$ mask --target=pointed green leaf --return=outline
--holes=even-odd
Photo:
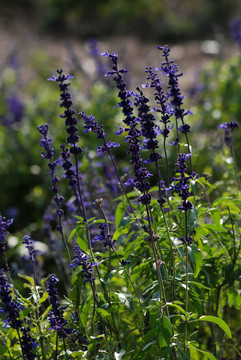
[[[228,325],[221,319],[217,317],[207,315],[209,316],[203,316],[198,319],[200,321],[205,321],[214,323],[220,327],[226,334],[229,338],[232,338],[232,335]]]
[[[81,237],[78,235],[76,239],[77,244],[78,244],[82,251],[86,252],[88,251],[87,240],[84,234],[83,233]]]
[[[103,318],[111,316],[110,315],[110,313],[107,313],[109,312],[101,308],[96,308],[96,312]]]
[[[193,354],[193,350],[195,352],[199,352],[201,353],[207,358],[211,360],[217,360],[215,356],[214,356],[210,353],[206,351],[200,349],[196,347],[191,344],[188,344],[189,349],[190,347],[191,353],[190,355],[193,356],[195,356],[195,354]]]
[[[170,343],[172,335],[172,325],[170,321],[166,316],[162,316],[157,322],[157,343],[160,349],[164,347],[168,347]]]
[[[116,228],[118,228],[123,218],[123,216],[125,212],[125,208],[123,203],[121,202],[120,202],[117,207],[116,209],[115,216],[115,222]]]
[[[201,269],[203,260],[201,251],[199,249],[196,245],[192,244],[191,246],[188,246],[188,254],[192,263],[194,271],[194,277],[197,277]]]
[[[18,274],[18,276],[26,280],[34,287],[34,281],[33,277],[28,276],[26,275]]]
[[[68,241],[69,243],[71,241],[76,232],[76,228],[74,228],[71,232],[69,236]]]

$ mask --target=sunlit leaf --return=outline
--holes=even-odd
[[[201,321],[205,321],[214,323],[220,327],[226,334],[229,338],[232,338],[231,332],[228,325],[220,318],[214,316],[206,315],[201,317],[197,320]]]

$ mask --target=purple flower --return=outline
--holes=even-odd
[[[235,18],[230,22],[231,34],[235,42],[240,46],[241,46],[241,24],[240,19]]]
[[[3,244],[5,241],[5,234],[6,236],[9,232],[7,230],[8,227],[12,224],[14,219],[9,219],[7,220],[4,216],[3,218],[0,214],[0,240]]]
[[[239,124],[236,122],[227,122],[229,123],[225,123],[218,125],[218,128],[221,128],[232,131],[238,128],[239,128]]]
[[[36,359],[36,353],[35,349],[38,345],[39,347],[39,343],[36,343],[34,339],[31,337],[30,332],[30,328],[28,327],[24,327],[22,328],[21,329],[22,336],[21,339],[21,344],[22,352],[24,356],[27,360],[32,360]]]
[[[151,175],[143,166],[143,162],[140,150],[141,150],[140,143],[141,130],[137,128],[138,123],[138,119],[133,115],[133,104],[130,98],[133,94],[133,93],[126,90],[126,84],[123,78],[123,74],[127,72],[127,70],[121,69],[121,71],[118,67],[118,56],[114,53],[110,54],[105,52],[103,55],[109,57],[112,61],[112,71],[107,72],[106,76],[112,76],[116,84],[117,89],[119,89],[118,96],[121,100],[118,105],[122,108],[122,112],[125,117],[123,121],[128,127],[124,130],[129,132],[126,137],[126,142],[130,143],[127,151],[131,158],[130,162],[133,166],[134,171],[135,175],[135,179],[129,181],[129,185],[131,181],[139,191],[144,192],[148,191],[150,189],[150,185],[147,180]],[[124,132],[122,127],[119,132],[118,133]],[[142,105],[146,100],[143,97],[143,99]]]
[[[34,262],[35,261],[35,257],[34,254],[36,251],[33,246],[34,242],[31,238],[30,236],[26,235],[22,238],[25,240],[21,242],[26,245],[24,246],[28,249],[29,255],[30,260]]]
[[[62,165],[65,171],[65,176],[69,181],[70,188],[71,187],[75,187],[77,184],[77,176],[75,168],[72,163],[71,158],[71,154],[69,149],[63,144],[59,146],[62,148],[61,154],[62,160],[63,160]]]
[[[193,208],[193,206],[191,202],[186,199],[191,196],[190,189],[189,180],[193,178],[192,174],[188,176],[186,174],[187,167],[186,163],[187,159],[192,155],[190,154],[182,154],[178,153],[178,159],[176,164],[179,177],[175,177],[171,179],[174,181],[175,185],[171,185],[170,189],[167,190],[172,190],[178,192],[178,193],[182,200],[183,200],[182,205],[178,206],[179,209],[182,210],[186,212],[191,209]]]
[[[51,189],[54,194],[54,200],[57,206],[57,212],[59,219],[61,219],[63,215],[63,211],[61,208],[62,203],[64,199],[63,197],[59,195],[58,182],[61,180],[55,174],[55,170],[60,161],[57,160],[53,161],[54,154],[54,150],[51,145],[52,139],[51,137],[48,137],[48,124],[43,124],[37,127],[38,131],[42,134],[43,138],[41,140],[41,145],[44,149],[45,150],[41,152],[41,156],[49,160],[48,166],[50,170],[51,180]]]
[[[65,108],[64,112],[59,116],[65,119],[65,124],[67,128],[66,130],[68,135],[66,139],[67,142],[70,146],[70,152],[76,155],[82,153],[83,151],[80,146],[77,145],[79,138],[77,124],[77,120],[74,116],[75,112],[72,108],[73,102],[72,104],[71,96],[69,92],[69,83],[66,83],[66,81],[72,78],[74,78],[69,75],[64,75],[62,69],[57,69],[58,77],[53,76],[47,80],[55,81],[59,83],[60,93],[60,98],[61,102],[60,106]]]
[[[190,124],[189,126],[186,122],[185,124],[179,127],[179,130],[184,134],[188,134],[186,133],[190,132],[190,127],[191,129]]]
[[[12,126],[12,124],[20,122],[23,119],[24,115],[25,106],[21,99],[17,96],[18,95],[14,93],[10,95],[10,96],[6,101],[8,109],[7,110],[6,115],[5,113],[2,117],[3,123],[5,126]]]
[[[193,241],[193,238],[187,235],[188,236],[182,237],[180,237],[179,240],[181,240],[184,244],[191,245]]]
[[[111,241],[112,237],[111,234],[108,233],[108,228],[106,223],[102,223],[99,225],[100,231],[99,235],[98,235],[92,240],[92,244],[97,241],[102,241],[104,242],[104,246],[107,247],[107,246],[111,248],[112,248],[116,241],[116,240]]]
[[[113,78],[116,84],[117,89],[119,90],[118,95],[120,99],[120,103],[117,104],[120,106],[125,117],[123,121],[126,125],[130,125],[130,124],[133,120],[133,112],[132,101],[130,101],[130,96],[133,94],[126,90],[126,83],[124,82],[123,75],[124,73],[128,73],[126,69],[119,69],[118,66],[118,55],[113,52],[112,55],[106,52],[102,54],[102,55],[110,58],[112,62],[113,66],[112,67],[112,71],[108,71],[105,76],[113,76]]]
[[[0,296],[2,303],[2,307],[0,307],[0,313],[4,313],[8,317],[4,321],[7,327],[8,323],[13,329],[20,329],[22,325],[22,320],[20,320],[20,312],[21,308],[20,304],[13,301],[10,288],[12,287],[8,282],[6,275],[4,273],[3,269],[0,269]]]
[[[93,263],[87,255],[82,251],[78,245],[77,245],[73,248],[74,254],[75,252],[73,263],[69,266],[73,267],[82,266],[81,274],[84,279],[84,282],[91,282],[96,278],[92,277],[93,268],[94,266],[98,266],[98,263]]]
[[[51,327],[52,330],[56,330],[59,336],[61,337],[65,337],[67,333],[71,332],[73,330],[71,329],[66,329],[65,326],[69,323],[63,317],[63,307],[60,307],[60,304],[58,294],[58,290],[56,286],[56,285],[59,280],[56,276],[55,274],[51,274],[46,284],[48,286],[47,291],[49,294],[49,299],[51,306],[52,304],[51,310],[48,314],[48,317]]]
[[[85,122],[84,129],[83,133],[86,133],[90,131],[94,132],[98,135],[95,137],[102,139],[106,138],[105,137],[105,133],[103,129],[103,125],[98,125],[98,123],[99,122],[95,121],[95,117],[91,115],[92,116],[87,116],[84,112],[80,112],[79,114]]]
[[[108,151],[113,148],[118,147],[121,145],[119,144],[118,143],[109,141],[109,142],[106,143],[106,141],[104,145],[100,146],[97,148],[97,152],[104,152]]]
[[[162,122],[165,126],[165,130],[173,114],[173,110],[172,107],[167,104],[168,96],[164,90],[162,85],[163,83],[158,77],[156,73],[152,70],[152,67],[147,67],[145,72],[148,73],[147,80],[152,82],[147,82],[145,86],[148,87],[154,88],[155,92],[154,93],[155,100],[157,104],[161,108],[153,107],[154,111],[158,112],[161,114],[161,118],[160,122]]]
[[[159,132],[157,127],[154,122],[156,117],[150,112],[150,107],[148,104],[149,100],[138,87],[137,90],[140,93],[136,97],[135,105],[138,110],[138,116],[141,126],[141,133],[144,138],[144,142],[143,149],[149,149],[151,153],[149,158],[144,162],[149,163],[155,161],[161,158],[161,155],[155,150],[159,148],[158,142],[156,137]]]

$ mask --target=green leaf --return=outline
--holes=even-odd
[[[87,357],[84,357],[88,354],[86,353],[88,352],[80,350],[78,351],[71,352],[71,357],[75,358],[80,359],[80,355],[81,357],[81,359],[85,359]]]
[[[209,359],[212,360],[217,360],[215,356],[214,356],[210,353],[206,351],[200,349],[196,347],[189,343],[188,345],[189,349],[190,347],[191,353],[190,355],[194,357],[196,355],[194,355],[192,350],[196,351],[194,352],[199,352],[203,354]]]
[[[85,302],[82,303],[80,311],[80,315],[81,323],[83,326],[84,327],[86,327],[91,309],[91,305],[90,300],[91,302],[91,296],[88,296]]]
[[[45,292],[44,293],[40,299],[39,302],[39,304],[43,303],[48,297],[48,295],[49,295],[47,291]]]
[[[214,323],[220,327],[226,334],[229,338],[232,338],[232,335],[228,325],[221,319],[217,317],[213,316],[205,315],[207,316],[203,316],[198,319],[200,321],[205,321]]]
[[[76,241],[82,251],[86,252],[88,251],[87,240],[84,234],[81,235],[83,236],[79,236],[79,234],[76,239]]]
[[[166,316],[162,316],[157,322],[157,343],[160,349],[164,347],[168,347],[170,343],[172,335],[172,325],[170,321]]]
[[[203,260],[201,251],[199,249],[196,245],[192,244],[193,245],[188,246],[188,253],[193,266],[194,272],[194,277],[197,277],[201,269]]]
[[[178,304],[174,303],[167,302],[166,305],[169,306],[176,308],[178,310],[185,315],[187,315],[186,311],[180,306]]]
[[[119,240],[118,239],[119,237],[124,234],[128,234],[130,229],[130,226],[132,225],[128,224],[127,225],[118,227],[115,231],[113,235],[113,239]]]
[[[195,225],[196,221],[198,217],[198,210],[195,208],[194,208],[189,211],[188,212],[188,229],[192,229]]]
[[[118,296],[119,300],[123,303],[131,310],[133,310],[133,303],[131,295],[129,295],[121,293],[113,293],[116,294]]]
[[[116,228],[118,228],[123,218],[123,216],[125,212],[125,208],[123,203],[121,202],[120,202],[117,207],[115,213],[115,224]]]
[[[76,228],[74,228],[71,232],[69,236],[68,241],[69,243],[71,241],[76,232]]]
[[[103,318],[111,316],[110,313],[107,313],[109,312],[101,308],[96,308],[96,312]]]
[[[28,276],[26,275],[18,274],[18,276],[28,281],[32,286],[33,288],[34,286],[34,281],[33,277]]]

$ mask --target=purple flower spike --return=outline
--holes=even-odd
[[[14,219],[9,219],[7,220],[4,216],[3,218],[0,214],[0,241],[3,242],[4,242],[5,238],[5,234],[6,236],[9,232],[7,230],[8,227],[13,223]]]
[[[48,318],[51,326],[51,329],[57,331],[58,335],[61,337],[66,337],[67,333],[71,333],[73,330],[69,328],[65,328],[65,326],[69,323],[63,317],[63,306],[61,309],[58,294],[58,290],[56,286],[56,285],[59,280],[54,273],[53,275],[50,275],[49,279],[46,283],[47,287],[48,285],[47,291],[49,294],[49,299],[50,303],[52,306],[51,310],[48,314]]]
[[[240,19],[235,18],[230,22],[231,34],[235,42],[241,47],[241,23]]]
[[[239,124],[236,122],[227,122],[229,123],[225,123],[218,125],[218,128],[221,128],[233,131],[234,130],[238,128],[239,128]]]
[[[11,328],[16,329],[20,329],[22,325],[22,321],[20,319],[20,312],[21,308],[20,304],[13,301],[10,288],[12,287],[8,282],[6,275],[4,273],[3,269],[0,269],[0,296],[2,303],[2,307],[0,307],[0,313],[2,313],[6,314],[7,318],[4,322],[6,323],[6,327],[9,324]]]
[[[100,230],[100,234],[98,235],[93,239],[92,244],[97,241],[104,241],[104,246],[107,247],[107,246],[111,248],[112,248],[116,241],[116,240],[111,241],[112,237],[108,232],[107,224],[105,223],[103,223],[99,225]]]
[[[98,266],[98,263],[93,263],[92,261],[88,261],[90,260],[88,256],[82,251],[78,245],[76,245],[73,249],[75,254],[74,257],[73,263],[69,266],[72,267],[82,266],[82,270],[81,272],[84,279],[84,282],[91,282],[96,278],[92,277],[93,268],[94,266]]]
[[[21,340],[21,345],[23,354],[26,359],[31,360],[35,360],[36,358],[36,353],[35,349],[39,346],[39,343],[36,343],[34,339],[31,337],[30,332],[30,328],[28,327],[23,327],[21,330],[22,335]]]

